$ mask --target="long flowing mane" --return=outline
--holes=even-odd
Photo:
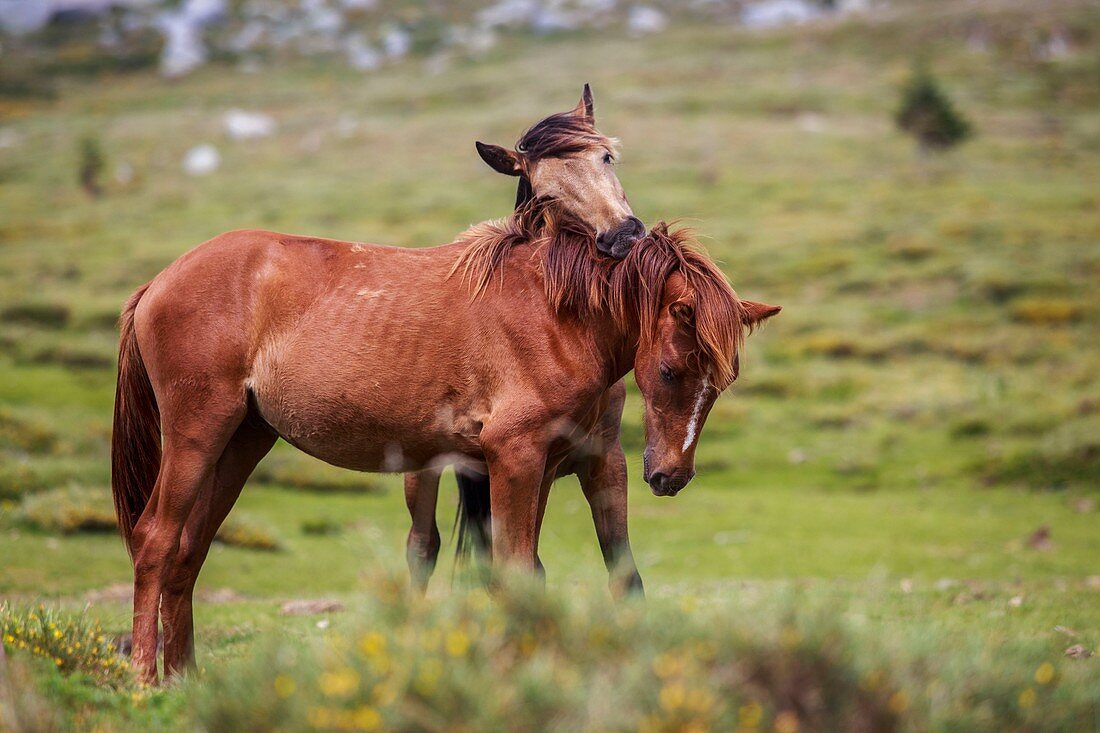
[[[693,328],[696,339],[696,358],[709,367],[712,385],[723,390],[736,376],[738,350],[746,334],[746,309],[719,268],[698,248],[689,229],[672,230],[662,221],[619,262],[598,254],[593,233],[560,216],[551,202],[532,200],[506,219],[476,224],[458,238],[467,245],[452,268],[451,275],[459,274],[469,283],[475,297],[487,289],[495,273],[500,272],[517,244],[532,243],[542,274],[547,299],[559,316],[583,319],[610,318],[623,327],[637,322],[641,347],[647,347],[656,336],[666,283],[673,272],[682,275],[694,300]]]

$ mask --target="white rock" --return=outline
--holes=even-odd
[[[191,22],[200,26],[210,25],[225,19],[228,10],[226,0],[187,0],[180,7],[180,12],[182,16]]]
[[[539,4],[534,0],[503,0],[478,12],[476,17],[479,25],[484,28],[490,28],[498,26],[510,26],[525,25],[530,23],[539,9]]]
[[[628,29],[635,35],[659,33],[667,28],[668,20],[665,14],[658,9],[648,6],[635,6],[630,9],[627,20]]]
[[[188,174],[194,176],[206,175],[215,171],[219,168],[221,159],[217,148],[210,144],[201,144],[190,149],[185,156],[183,162],[184,171]]]
[[[224,114],[223,125],[226,133],[231,139],[238,140],[261,138],[271,136],[276,130],[277,125],[273,117],[264,113],[247,111],[239,109],[231,109]]]
[[[353,68],[360,71],[368,71],[375,70],[380,67],[383,59],[381,54],[363,39],[360,34],[355,34],[344,40],[344,51],[349,64]]]
[[[530,27],[535,33],[546,34],[576,30],[581,26],[580,18],[574,13],[555,7],[546,6],[537,8],[530,20]]]
[[[160,66],[161,73],[166,77],[173,78],[184,76],[205,63],[207,59],[207,52],[201,36],[201,25],[192,21],[182,13],[164,13],[158,19],[157,25],[165,39],[165,45],[161,53]]]
[[[53,13],[52,3],[47,0],[0,0],[0,28],[15,35],[22,35],[36,32],[46,25]]]
[[[745,25],[752,28],[770,28],[793,24],[799,24],[814,20],[824,15],[821,7],[807,0],[762,0],[745,5],[741,14],[741,22]]]
[[[18,131],[11,128],[0,128],[0,149],[9,149],[18,147],[23,142],[23,137]]]
[[[253,49],[260,43],[266,33],[266,27],[263,22],[256,20],[250,20],[238,31],[230,41],[229,45],[232,50],[238,53],[242,53]]]
[[[127,161],[121,161],[116,165],[114,173],[114,178],[117,183],[124,186],[128,185],[134,181],[135,173],[133,166]]]
[[[350,138],[358,131],[360,124],[359,120],[349,113],[343,113],[338,117],[336,125],[336,131],[338,136],[344,139]]]
[[[412,38],[407,32],[395,26],[388,29],[384,35],[382,40],[382,44],[385,55],[390,58],[401,58],[408,54],[411,49],[412,43]]]

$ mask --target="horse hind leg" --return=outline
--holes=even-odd
[[[211,479],[219,457],[244,416],[246,406],[243,392],[234,398],[226,395],[220,399],[210,398],[204,401],[201,415],[193,404],[179,410],[163,411],[163,450],[159,474],[149,501],[134,531],[134,600],[132,664],[141,683],[152,684],[157,682],[157,634],[161,597],[179,550],[184,527],[203,488]]]
[[[429,580],[435,568],[441,544],[441,540],[436,520],[436,512],[440,475],[440,471],[435,469],[427,469],[416,473],[406,473],[404,481],[404,491],[407,505],[412,521],[412,525],[408,536],[406,554],[412,584],[421,594],[426,591]]]
[[[277,438],[275,433],[255,415],[250,414],[234,433],[217,462],[212,475],[205,483],[186,521],[178,550],[162,592],[161,610],[165,641],[164,649],[165,677],[179,674],[194,666],[193,593],[197,579],[215,536],[237,500],[245,483],[259,462],[271,449]]]

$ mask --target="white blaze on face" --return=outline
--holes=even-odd
[[[705,399],[709,388],[709,380],[704,378],[694,405],[693,413],[687,427],[687,431],[682,451],[686,452],[696,440],[700,417],[705,403]]]

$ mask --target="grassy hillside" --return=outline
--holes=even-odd
[[[738,384],[718,402],[701,439],[697,480],[676,500],[656,500],[640,480],[641,404],[634,392],[625,419],[635,552],[651,595],[727,606],[750,629],[752,614],[808,603],[855,622],[855,637],[902,646],[906,660],[927,652],[961,681],[977,668],[1024,680],[1046,659],[1079,699],[1098,685],[1097,659],[1062,659],[1065,647],[1100,645],[1100,546],[1096,508],[1100,478],[1100,298],[1095,287],[1100,268],[1100,13],[1092,3],[1065,0],[1048,4],[925,2],[846,20],[759,34],[725,24],[681,24],[642,40],[588,31],[537,39],[515,34],[481,58],[440,65],[416,56],[371,75],[308,60],[248,74],[217,63],[170,84],[147,72],[56,80],[54,100],[1,99],[0,202],[0,597],[80,609],[89,592],[129,580],[129,562],[116,536],[80,519],[105,508],[117,310],[127,294],[190,247],[228,228],[256,227],[410,246],[443,244],[471,222],[508,213],[514,182],[494,174],[475,156],[474,139],[510,144],[528,123],[573,104],[584,80],[595,88],[598,125],[625,145],[619,173],[637,214],[647,222],[678,217],[696,228],[741,295],[784,305],[783,315],[749,340]],[[277,552],[217,545],[199,587],[235,591],[230,603],[198,603],[199,653],[207,669],[250,654],[286,629],[312,644],[315,621],[277,616],[279,601],[332,595],[354,604],[373,589],[361,577],[399,558],[408,524],[397,477],[357,476],[329,469],[281,445],[262,465],[234,513],[249,537],[278,543]],[[899,87],[922,57],[976,129],[973,140],[945,156],[925,158],[891,124]],[[552,589],[600,588],[602,568],[583,498],[571,479],[555,488],[541,548]],[[128,696],[52,681],[46,687],[71,711],[131,709]],[[229,108],[263,111],[275,117],[279,131],[267,139],[232,141],[222,129]],[[92,200],[78,186],[81,140],[96,139],[105,159],[104,196]],[[137,725],[180,708],[191,690],[144,698],[135,713],[98,722]],[[180,164],[189,149],[206,142],[219,148],[221,167],[205,177],[187,176]],[[100,592],[91,609],[111,632],[126,630],[126,601]],[[1055,33],[1068,40],[1068,51],[1052,59],[1044,46]],[[450,527],[453,491],[447,482],[439,520]],[[997,693],[1018,713],[1020,688]],[[906,693],[930,705],[927,688]],[[434,592],[446,596],[446,568]]]

